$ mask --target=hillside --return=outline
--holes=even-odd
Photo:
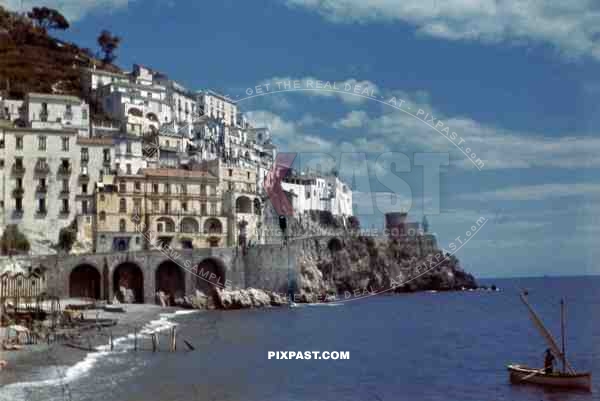
[[[9,12],[0,6],[0,90],[8,91],[8,96],[12,98],[21,98],[28,92],[35,92],[68,94],[82,97],[82,89],[80,79],[80,68],[95,65],[110,71],[120,70],[112,65],[105,65],[94,57],[89,49],[81,49],[77,45],[58,40],[49,35],[46,30],[37,26],[28,18]]]

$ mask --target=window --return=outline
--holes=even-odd
[[[40,113],[40,119],[42,122],[46,122],[48,119],[48,107],[47,103],[42,103],[42,109]]]
[[[247,172],[247,179],[250,179],[251,178],[250,173],[251,172]]]
[[[115,163],[115,169],[118,173],[120,169],[120,163]]]
[[[82,164],[87,164],[87,163],[89,160],[89,153],[88,148],[81,148],[81,160]]]
[[[165,201],[164,204],[164,214],[169,214],[171,209],[170,206],[170,201]]]
[[[17,136],[16,139],[16,150],[22,150],[23,148],[23,137],[21,136]]]
[[[88,118],[88,110],[84,108],[82,110],[82,120],[87,120]]]
[[[216,214],[217,216],[217,204],[215,203],[211,203],[210,208],[211,215],[215,216]]]
[[[127,203],[125,198],[121,198],[119,204],[119,209],[120,213],[126,213],[127,211]]]
[[[141,191],[141,182],[137,181],[134,184],[135,191]]]
[[[142,203],[141,199],[134,199],[134,213],[138,214],[141,213],[141,207]]]
[[[188,210],[187,203],[186,201],[182,201],[181,204],[181,209],[185,212],[189,211]]]
[[[82,184],[81,189],[81,193],[83,194],[87,194],[87,184]]]
[[[82,212],[82,214],[88,214],[88,204],[87,200],[82,200],[81,206]]]
[[[119,192],[124,193],[126,192],[126,182],[124,181],[120,181],[119,184]]]
[[[232,177],[233,173],[233,171],[234,170],[230,169],[228,171],[228,176],[231,177]]]
[[[156,183],[154,183],[153,186],[153,193],[158,193],[159,191],[159,185]]]
[[[207,216],[207,205],[204,203],[202,203],[201,206],[201,215],[205,216],[206,214]]]
[[[63,179],[62,182],[62,191],[64,192],[68,192],[69,190],[69,180],[67,179]]]
[[[187,194],[187,185],[185,184],[181,184],[180,188],[180,192],[183,194]]]
[[[137,236],[136,235],[135,240],[136,245],[139,245],[140,243],[140,238],[141,237]]]
[[[126,220],[124,219],[120,219],[119,224],[119,231],[122,232],[126,232]]]
[[[130,163],[127,163],[126,166],[126,173],[129,175],[133,174],[132,173],[132,167]]]
[[[15,201],[15,209],[18,211],[16,212],[21,212],[23,211],[22,202],[22,198],[16,198]]]
[[[46,202],[45,198],[40,198],[38,201],[38,213],[42,214],[46,213]]]
[[[0,159],[0,168],[4,168],[4,159]]]
[[[126,145],[126,152],[127,154],[131,154],[132,152],[132,146],[131,142],[127,142]]]
[[[99,220],[104,222],[105,220],[106,222],[106,213],[103,211],[102,210],[99,214]]]
[[[153,212],[158,212],[159,210],[159,201],[157,200],[153,200],[152,203],[152,208]]]
[[[69,213],[69,200],[67,199],[63,199],[62,202],[62,208],[61,212],[65,214]]]
[[[110,149],[109,148],[105,148],[104,150],[103,148],[103,161],[106,163],[111,161],[110,153]]]
[[[163,232],[163,224],[161,223],[157,223],[157,232]]]
[[[68,137],[62,137],[62,151],[69,151],[69,142],[70,138]]]
[[[41,151],[45,151],[46,149],[46,136],[38,136],[38,150]]]
[[[164,193],[169,194],[171,193],[171,188],[170,184],[166,183],[168,184],[164,184]]]

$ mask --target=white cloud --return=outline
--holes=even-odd
[[[359,128],[363,126],[367,122],[369,117],[365,111],[359,110],[353,110],[347,114],[343,118],[338,121],[334,122],[333,127],[336,128]]]
[[[80,19],[89,13],[94,11],[109,12],[116,9],[125,8],[135,0],[48,0],[42,1],[24,0],[22,3],[21,0],[2,0],[2,6],[14,11],[21,11],[21,2],[25,12],[35,6],[45,6],[59,10],[69,21],[75,21]]]
[[[507,42],[520,44],[539,43],[548,43],[564,54],[570,56],[590,55],[600,60],[600,44],[597,39],[600,32],[600,10],[596,0],[580,0],[574,1],[552,0],[349,0],[284,0],[289,7],[302,7],[316,12],[334,23],[366,23],[376,21],[400,21],[415,26],[419,34],[451,40],[465,40],[489,43]]]
[[[467,200],[488,201],[536,201],[554,198],[571,197],[575,196],[596,197],[600,195],[600,184],[590,183],[568,183],[566,184],[544,184],[525,186],[517,186],[499,189],[495,191],[467,194],[458,196],[459,199]]]

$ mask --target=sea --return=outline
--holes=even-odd
[[[330,401],[451,400],[462,401],[539,400],[568,401],[600,399],[600,328],[598,317],[600,309],[600,277],[543,278],[480,280],[480,284],[497,286],[500,291],[428,292],[376,297],[331,304],[304,305],[297,308],[278,308],[232,311],[198,311],[164,315],[146,329],[165,331],[157,353],[147,350],[133,352],[133,336],[116,339],[113,352],[105,347],[74,366],[46,368],[45,377],[0,387],[0,400],[163,401],[221,401]],[[513,385],[508,380],[507,363],[519,363],[541,368],[546,344],[529,320],[528,313],[518,296],[520,289],[528,289],[530,301],[550,331],[558,338],[560,334],[560,298],[566,301],[566,334],[568,359],[577,370],[593,372],[593,393],[553,390],[530,385]],[[268,359],[269,351],[348,351],[348,360]],[[169,352],[166,334],[173,323],[177,325],[178,340],[176,352]],[[184,339],[195,348],[192,352],[183,344]]]

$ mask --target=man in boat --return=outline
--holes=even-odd
[[[545,353],[544,368],[544,372],[545,374],[549,374],[553,373],[554,368],[554,364],[555,358],[550,349],[551,348],[547,348]]]

